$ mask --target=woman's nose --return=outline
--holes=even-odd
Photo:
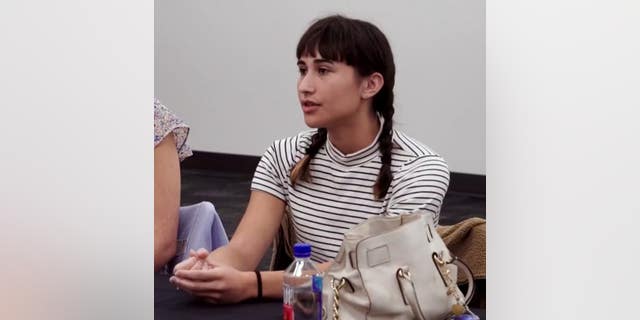
[[[314,85],[312,79],[308,76],[306,75],[301,77],[298,83],[298,92],[302,94],[308,94],[313,93],[314,89]]]

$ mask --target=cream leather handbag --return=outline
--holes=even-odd
[[[456,285],[458,265],[467,275],[467,279],[473,279],[471,272],[464,264],[452,256],[435,229],[431,215],[423,212],[417,212],[411,214],[396,216],[380,216],[371,218],[345,233],[343,243],[334,263],[326,273],[323,282],[323,300],[324,318],[332,320],[371,319],[404,319],[441,320],[450,316],[470,312],[466,306],[473,294],[473,281],[469,280],[469,289],[465,297]]]

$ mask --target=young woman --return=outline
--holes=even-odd
[[[328,267],[340,248],[344,232],[372,216],[383,214],[401,214],[423,209],[431,212],[436,222],[449,181],[449,172],[445,161],[423,144],[392,128],[395,67],[389,43],[383,33],[371,23],[341,16],[329,16],[313,23],[299,41],[296,52],[299,74],[297,90],[306,125],[316,129],[274,142],[263,155],[254,175],[250,200],[244,216],[229,244],[210,253],[202,250],[176,266],[171,282],[179,288],[214,303],[232,303],[258,296],[258,278],[254,271],[277,232],[287,206],[297,239],[311,244],[313,248],[312,258],[324,270]],[[283,271],[261,272],[263,297],[282,297]]]

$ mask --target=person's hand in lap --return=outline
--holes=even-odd
[[[186,259],[175,265],[173,272],[174,276],[177,270],[189,270],[193,269],[198,270],[203,268],[206,264],[206,256],[210,253],[205,249],[199,249],[198,251],[190,250],[190,257]]]
[[[211,303],[236,303],[250,298],[253,296],[250,289],[256,280],[254,272],[243,272],[226,265],[212,263],[206,260],[209,253],[204,249],[200,249],[196,252],[191,252],[190,257],[179,263],[174,269],[174,274],[169,281],[180,289]]]

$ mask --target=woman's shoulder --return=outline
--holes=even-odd
[[[400,149],[406,153],[411,155],[415,157],[430,156],[440,156],[437,152],[420,141],[408,135],[401,131],[394,129],[393,132],[393,137],[394,147]]]
[[[287,170],[291,169],[304,155],[313,135],[317,130],[308,130],[299,133],[296,135],[275,140],[266,150],[262,157],[262,161],[270,162],[272,166],[277,167],[284,168]]]
[[[398,130],[393,130],[394,153],[400,156],[405,160],[404,167],[414,164],[421,163],[427,161],[433,162],[434,161],[440,162],[446,165],[446,163],[442,156],[433,149],[420,141]]]
[[[154,99],[154,147],[158,145],[169,133],[175,134],[176,146],[180,160],[182,160],[192,154],[191,150],[187,143],[186,143],[190,128],[183,120],[178,117],[171,111],[158,99]]]
[[[312,137],[317,131],[317,129],[312,129],[303,131],[295,135],[275,140],[271,146],[277,150],[281,150],[284,152],[291,152],[295,153],[304,151],[310,145]]]

